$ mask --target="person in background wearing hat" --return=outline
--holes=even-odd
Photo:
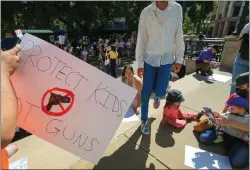
[[[196,72],[198,75],[200,71],[202,76],[207,76],[207,74],[211,76],[213,73],[213,72],[210,65],[211,62],[213,57],[214,57],[215,53],[219,52],[218,51],[218,46],[216,45],[214,45],[210,48],[205,48],[201,53],[196,61]]]
[[[242,30],[241,30],[239,42],[239,52],[235,59],[233,68],[232,77],[232,82],[235,82],[237,76],[242,73],[249,72],[249,24],[250,23],[246,24]],[[236,89],[234,85],[233,87],[232,85],[230,93],[231,94],[235,93]]]
[[[227,112],[219,114],[217,120],[216,118],[217,124],[221,119],[224,120],[232,120],[239,121],[239,123],[248,124],[249,122],[249,113],[248,115],[249,104],[247,100],[241,97],[236,97],[226,103],[229,108]],[[249,140],[249,136],[248,135],[249,133],[241,131],[230,126],[229,127],[225,126],[220,126],[220,125],[216,127],[216,130],[217,138],[214,142],[214,143],[218,143],[223,142],[223,137],[224,131],[228,132],[229,134],[242,140],[248,142]],[[244,117],[244,119],[241,118]]]
[[[249,101],[249,72],[245,73],[243,73],[239,75],[236,79],[236,81],[232,83],[233,84],[231,85],[236,87],[236,93],[231,94],[231,96],[227,99],[226,103],[233,99],[234,98],[238,96],[242,97],[243,98],[244,98]],[[223,110],[223,112],[226,112],[228,108],[228,106],[226,105]]]
[[[181,91],[174,89],[172,89],[168,91],[166,99],[166,103],[164,107],[163,114],[162,124],[169,124],[177,128],[181,128],[185,126],[187,122],[188,119],[193,119],[193,120],[200,116],[196,115],[198,114],[190,113],[182,113],[179,107],[180,107],[182,101],[183,102],[184,100]]]
[[[110,61],[110,68],[111,76],[115,78],[116,78],[116,67],[118,64],[118,54],[116,50],[116,47],[115,46],[111,46],[111,49],[108,54],[108,58]]]
[[[214,112],[215,120],[217,126],[220,126],[220,130],[217,139],[217,134],[214,128],[207,130],[201,134],[199,138],[202,143],[209,144],[216,143],[224,141],[224,145],[226,150],[228,151],[228,155],[231,165],[236,168],[245,168],[249,166],[249,104],[247,100],[238,96],[227,102],[229,108],[226,113],[220,113]]]

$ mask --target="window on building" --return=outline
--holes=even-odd
[[[240,15],[239,14],[241,7],[242,2],[238,1],[236,3],[235,1],[234,7],[234,11],[232,17],[236,17]]]

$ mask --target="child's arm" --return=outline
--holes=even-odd
[[[223,110],[224,114],[228,109],[228,106],[225,106]]]
[[[226,126],[230,126],[235,128],[241,131],[245,132],[249,132],[249,124],[245,124],[229,120],[217,119],[216,118],[216,123],[217,125]]]
[[[244,132],[249,132],[249,124],[244,124],[232,121],[229,121],[229,122],[231,125],[230,126],[240,130]]]

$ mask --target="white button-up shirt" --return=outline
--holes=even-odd
[[[142,10],[140,17],[138,29],[138,34],[136,48],[136,59],[138,63],[138,68],[144,68],[144,62],[154,67],[158,67],[162,65],[169,64],[173,64],[174,62],[182,64],[183,63],[184,49],[184,45],[182,25],[183,18],[182,13],[182,7],[177,3],[173,1],[169,1],[168,7],[164,10],[165,14],[165,21],[163,27],[159,22],[156,16],[156,3],[154,2]]]

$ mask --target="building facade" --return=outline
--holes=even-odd
[[[225,36],[230,35],[235,31],[236,31],[242,14],[245,3],[244,1],[219,1],[217,9],[215,9],[210,19],[210,28],[209,26],[210,31],[208,31],[209,37],[214,37],[221,38]],[[247,16],[247,20],[249,20],[249,16]]]

